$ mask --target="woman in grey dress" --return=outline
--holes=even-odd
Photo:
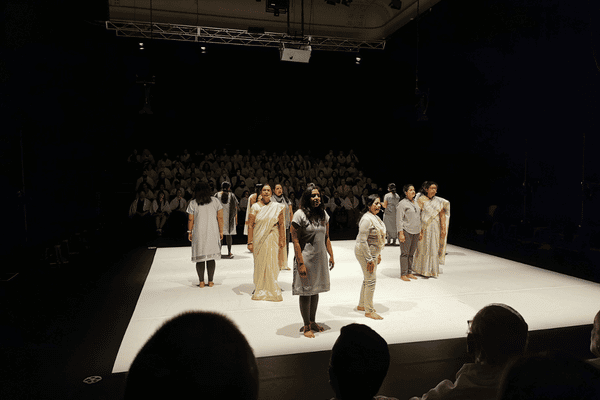
[[[228,254],[227,258],[234,258],[231,252],[232,244],[232,236],[237,233],[236,227],[237,223],[237,211],[239,203],[236,196],[231,191],[231,184],[228,182],[222,182],[221,186],[222,190],[215,195],[221,202],[223,206],[223,215],[224,223],[223,236],[225,237],[228,250]]]
[[[208,270],[208,286],[213,287],[213,280],[216,264],[215,260],[221,257],[221,241],[223,237],[223,208],[221,202],[216,198],[212,196],[209,185],[204,182],[199,182],[195,188],[195,198],[191,200],[187,207],[188,219],[188,239],[190,240],[192,253],[191,261],[196,263],[196,269],[200,280],[199,287],[205,287],[204,276],[205,266]]]
[[[295,212],[292,220],[291,235],[295,253],[293,277],[293,295],[299,295],[300,310],[304,325],[301,330],[307,338],[315,338],[313,331],[321,332],[325,329],[316,323],[316,314],[319,297],[319,293],[330,291],[329,271],[334,268],[334,258],[329,235],[329,217],[325,211],[324,205],[321,201],[321,192],[314,185],[310,184],[301,197],[300,209]],[[329,264],[327,257],[329,253]]]
[[[385,210],[384,212],[383,221],[386,227],[387,237],[387,245],[396,245],[396,241],[398,238],[398,232],[396,228],[396,216],[398,203],[400,202],[400,196],[396,192],[396,187],[395,183],[390,183],[388,186],[388,193],[384,196],[384,200],[382,206]]]

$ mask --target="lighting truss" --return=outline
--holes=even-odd
[[[188,25],[141,22],[122,20],[105,21],[106,29],[115,31],[117,36],[150,39],[159,39],[194,42],[251,46],[270,47],[278,48],[282,45],[303,43],[310,44],[313,50],[349,52],[355,52],[361,49],[383,50],[385,46],[385,40],[374,40],[366,41],[348,38],[317,36],[307,36],[299,38],[282,33],[268,32],[250,33],[246,30],[210,27],[201,27]]]

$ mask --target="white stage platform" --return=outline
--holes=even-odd
[[[299,331],[302,325],[297,296],[291,294],[292,271],[281,271],[279,278],[285,300],[277,303],[251,300],[253,267],[252,254],[242,245],[233,246],[234,259],[217,260],[214,287],[199,288],[195,265],[190,262],[191,251],[189,247],[157,248],[154,260],[120,347],[112,373],[127,371],[136,354],[150,336],[168,319],[186,310],[207,310],[221,312],[233,320],[248,339],[257,357],[330,350],[342,326],[355,322],[371,326],[391,344],[466,337],[467,323],[481,307],[491,303],[506,303],[522,314],[532,330],[591,324],[600,307],[600,284],[587,281],[450,245],[443,272],[439,277],[406,282],[399,280],[399,247],[385,247],[377,273],[377,283],[374,300],[376,311],[385,319],[377,321],[364,317],[364,313],[356,310],[363,275],[354,254],[354,241],[337,241],[332,243],[336,264],[331,273],[331,291],[320,295],[317,322],[328,328],[313,339],[305,338]]]

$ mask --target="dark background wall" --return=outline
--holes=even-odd
[[[117,38],[94,21],[106,19],[104,2],[82,5],[71,1],[8,1],[3,14],[2,59],[0,65],[2,132],[0,188],[6,204],[7,234],[3,244],[3,254],[49,242],[102,216],[115,220],[126,215],[117,195],[123,163],[134,146],[178,152],[182,149],[214,148],[298,151],[324,155],[329,149],[358,152],[365,173],[382,186],[434,179],[440,186],[439,195],[452,201],[451,241],[478,241],[475,229],[481,228],[490,204],[498,205],[496,218],[510,225],[547,226],[562,234],[567,231],[587,239],[586,248],[594,245],[598,214],[599,161],[595,153],[598,147],[599,65],[599,7],[592,2],[526,1],[522,0],[442,2],[388,39],[385,51],[365,52],[361,66],[355,65],[353,55],[315,52],[308,66],[280,62],[277,50],[210,46],[206,55],[190,43],[151,41],[141,53],[136,40]],[[415,70],[419,71],[419,88],[429,92],[428,122],[416,121]],[[152,92],[153,115],[139,115],[144,92],[136,77],[156,76]]]

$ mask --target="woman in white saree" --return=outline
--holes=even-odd
[[[254,254],[254,281],[255,289],[252,300],[280,301],[284,300],[277,280],[284,255],[285,233],[284,205],[271,200],[272,192],[269,185],[264,185],[261,192],[261,199],[252,205],[248,220],[248,249]]]
[[[416,274],[426,277],[437,277],[441,272],[439,265],[445,265],[445,260],[447,237],[447,233],[450,215],[450,202],[440,197],[436,196],[438,185],[432,181],[426,181],[423,185],[416,201],[421,209],[421,222],[423,237],[419,242],[415,256],[413,269]]]

